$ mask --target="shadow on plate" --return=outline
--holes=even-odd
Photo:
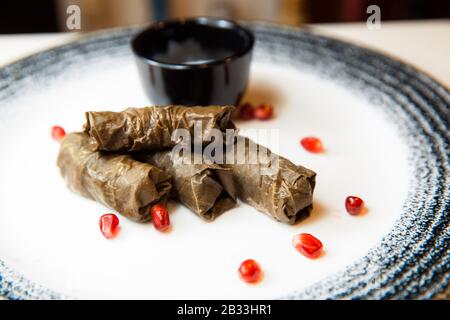
[[[308,223],[312,223],[318,220],[325,218],[325,217],[329,211],[329,208],[325,207],[321,202],[315,201],[313,207],[313,209],[308,217],[305,217],[298,220],[294,226],[297,227],[297,226],[302,227],[306,226]]]
[[[257,105],[265,103],[271,104],[276,108],[283,103],[283,98],[280,92],[272,85],[259,81],[254,82],[250,82],[249,86],[245,95],[243,99],[242,98],[242,103],[246,103],[248,102]]]

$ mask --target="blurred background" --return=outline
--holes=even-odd
[[[298,25],[306,23],[351,22],[366,21],[368,16],[366,10],[369,5],[378,5],[381,9],[381,21],[393,20],[450,18],[450,1],[446,0],[44,0],[34,1],[12,0],[1,0],[0,5],[0,34],[22,33],[63,32],[69,31],[66,24],[68,15],[67,8],[71,5],[77,5],[80,9],[81,31],[91,31],[106,28],[136,24],[144,24],[157,20],[162,20],[170,18],[204,15],[229,18],[239,20],[259,20],[292,25]]]

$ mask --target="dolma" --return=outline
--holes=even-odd
[[[231,170],[212,163],[207,163],[195,164],[192,155],[186,155],[182,153],[177,156],[172,156],[172,150],[166,150],[152,153],[146,152],[142,152],[136,155],[136,159],[149,163],[160,168],[172,176],[172,195],[193,212],[206,221],[212,221],[225,211],[230,209],[236,205],[236,197],[231,172]]]
[[[150,209],[153,204],[166,202],[171,189],[170,176],[155,166],[134,160],[130,156],[94,151],[95,145],[86,133],[70,133],[62,140],[57,161],[62,176],[71,190],[83,196],[94,200],[118,212],[131,220],[142,222],[150,220]]]
[[[283,223],[292,224],[308,216],[312,208],[312,200],[316,173],[304,167],[295,165],[290,161],[273,153],[268,149],[242,136],[235,136],[227,148],[226,159],[224,166],[231,169],[238,198]]]
[[[142,108],[129,108],[121,112],[87,112],[84,132],[88,133],[96,142],[99,150],[110,151],[118,151],[159,150],[172,147],[179,142],[172,135],[176,129],[187,129],[192,140],[207,137],[213,128],[224,131],[228,128],[235,128],[230,119],[234,106],[204,106],[189,107],[172,105],[163,107],[159,106],[154,106]],[[196,126],[202,130],[194,130]]]

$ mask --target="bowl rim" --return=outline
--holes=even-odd
[[[153,23],[133,37],[130,44],[135,57],[143,61],[147,64],[161,68],[186,70],[187,69],[202,69],[224,64],[228,64],[237,59],[251,52],[254,46],[255,38],[252,32],[238,23],[229,19],[200,16],[199,17],[183,18],[159,21]],[[249,40],[247,44],[243,49],[235,51],[230,55],[224,58],[216,59],[203,63],[198,64],[172,63],[164,62],[144,56],[137,47],[137,44],[144,35],[158,29],[162,29],[167,26],[189,24],[191,23],[206,26],[212,26],[224,29],[237,30],[244,34]]]

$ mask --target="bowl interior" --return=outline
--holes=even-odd
[[[253,42],[253,37],[250,32],[234,23],[230,21],[220,19],[200,18],[194,19],[157,23],[137,36],[133,43],[133,48],[136,54],[147,60],[161,64],[190,65],[197,65],[226,60],[231,57],[243,55],[251,49]]]

